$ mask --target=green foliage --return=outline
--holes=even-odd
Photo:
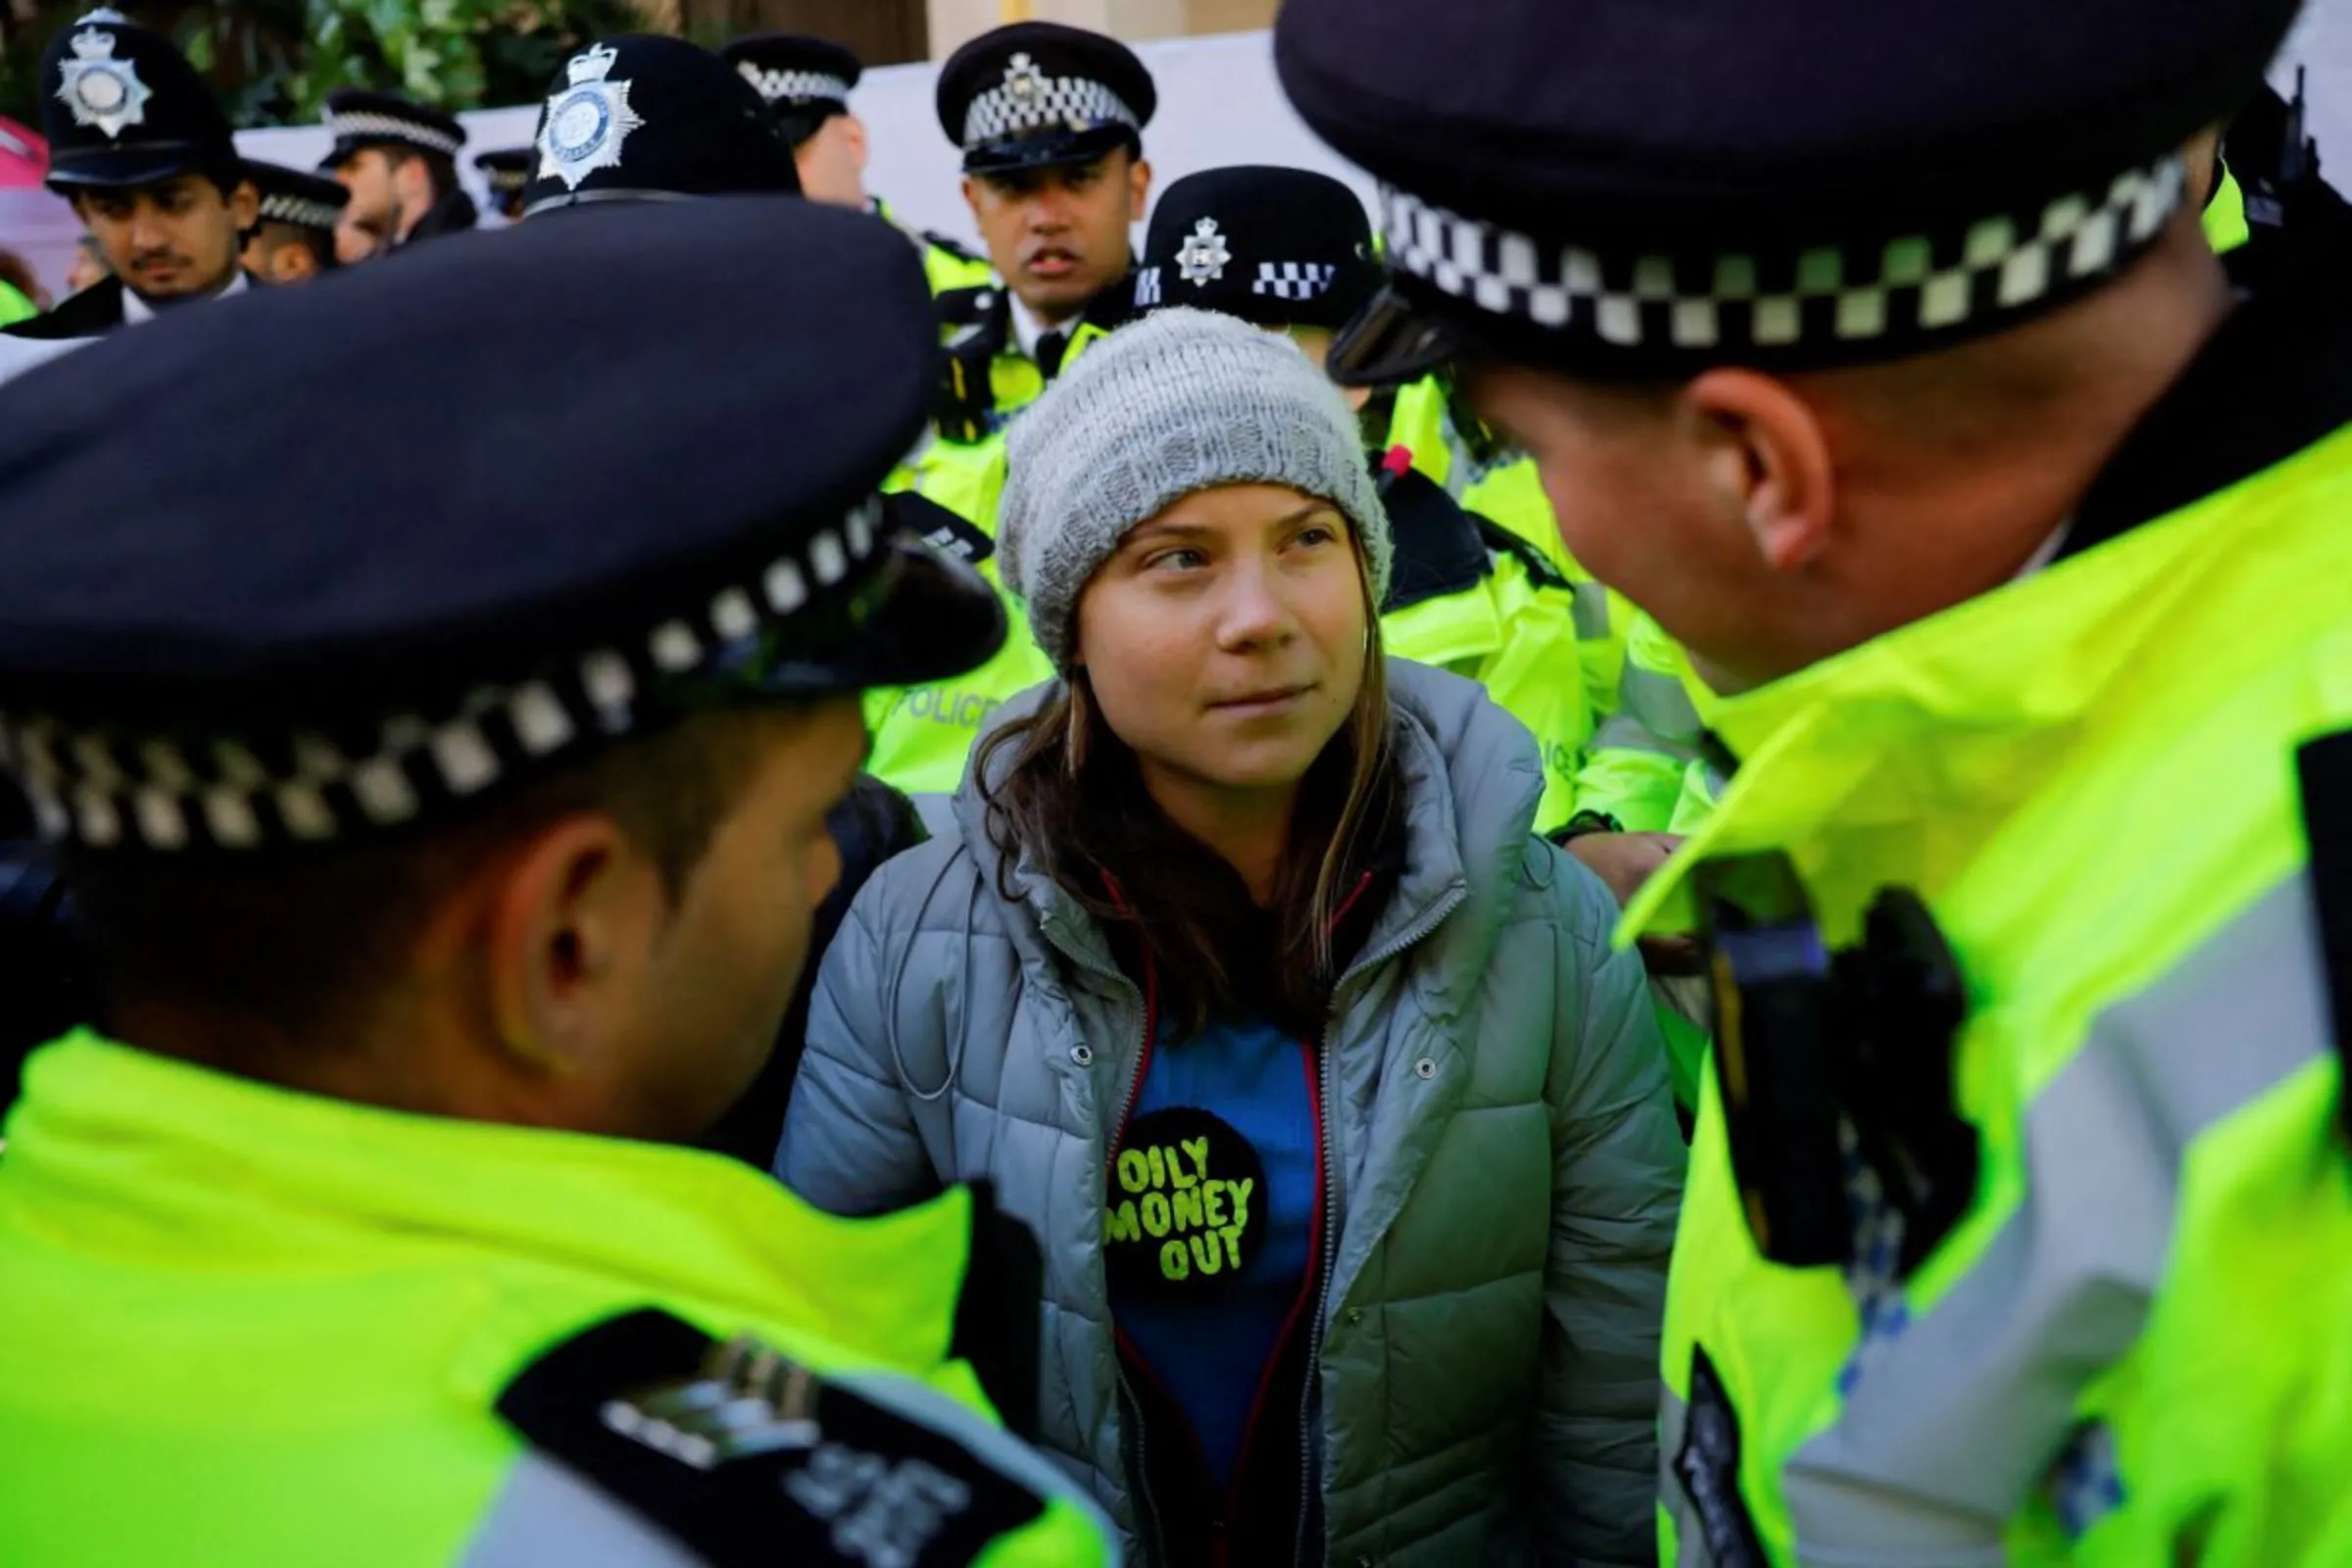
[[[214,84],[234,122],[243,126],[313,122],[321,118],[325,95],[340,86],[387,89],[453,111],[535,101],[565,57],[596,36],[642,29],[643,24],[627,0],[221,0],[194,5],[168,3],[118,5],[141,24],[170,32]],[[31,23],[10,23],[8,0],[0,0],[0,113],[38,124],[37,61],[51,34],[83,15],[90,4],[40,5]]]

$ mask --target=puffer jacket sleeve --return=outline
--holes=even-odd
[[[1554,1568],[1651,1563],[1654,1559],[1659,1349],[1666,1282],[1687,1154],[1674,1114],[1662,1040],[1640,956],[1608,946],[1617,909],[1602,884],[1562,853],[1544,845],[1558,916],[1559,990],[1547,1094],[1553,1124],[1553,1202],[1536,1460],[1544,1560]]]
[[[794,1193],[826,1212],[855,1217],[893,1211],[934,1195],[941,1186],[916,1126],[908,1093],[894,1062],[940,1057],[942,1050],[900,1042],[895,1052],[886,1008],[891,977],[906,958],[889,945],[914,941],[911,929],[883,935],[893,890],[907,867],[908,856],[871,881],[855,901],[823,959],[808,1017],[807,1046],[775,1158],[775,1174]]]

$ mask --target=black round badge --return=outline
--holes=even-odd
[[[1256,1255],[1266,1234],[1268,1201],[1262,1159],[1254,1147],[1224,1119],[1198,1107],[1173,1107],[1132,1121],[1111,1167],[1103,1233],[1106,1264],[1113,1289],[1165,1296],[1210,1294],[1235,1280]]]

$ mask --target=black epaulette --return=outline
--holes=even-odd
[[[943,291],[935,297],[934,308],[943,332],[945,362],[934,409],[934,422],[942,439],[968,444],[984,439],[992,428],[995,399],[992,376],[993,362],[1010,342],[1009,303],[1004,288],[994,284]]]
[[[1042,1516],[1046,1494],[992,1462],[971,1443],[905,1408],[824,1378],[754,1341],[718,1342],[666,1312],[646,1309],[608,1319],[546,1352],[506,1388],[496,1404],[499,1415],[529,1444],[719,1568],[896,1562],[925,1568],[973,1563],[1004,1536]]]
[[[1506,526],[1480,513],[1467,512],[1487,548],[1492,553],[1508,556],[1520,564],[1537,588],[1574,593],[1575,585],[1536,544]]]
[[[0,329],[4,334],[26,339],[52,341],[102,335],[123,325],[123,302],[125,286],[119,277],[110,276],[62,301],[55,309]]]
[[[1417,471],[1407,468],[1383,476],[1383,496],[1391,526],[1394,553],[1390,588],[1381,612],[1387,613],[1473,588],[1493,573],[1487,546],[1473,518],[1442,487]]]
[[[976,523],[917,491],[899,491],[883,496],[885,515],[893,526],[912,533],[932,548],[976,567],[994,556],[997,542]]]
[[[2309,844],[2308,879],[2329,1001],[2329,1013],[2343,1086],[2337,1093],[2338,1124],[2352,1137],[2352,730],[2313,740],[2300,748],[2297,760],[2301,811]]]
[[[962,262],[987,265],[988,259],[950,237],[928,230],[921,230],[920,237],[927,246],[946,253]]]
[[[1110,332],[1137,319],[1139,315],[1135,301],[1136,270],[1132,269],[1118,280],[1097,294],[1082,314],[1082,319],[1104,332]]]

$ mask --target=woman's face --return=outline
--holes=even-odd
[[[1077,651],[1103,721],[1140,759],[1148,778],[1246,791],[1294,788],[1348,718],[1361,685],[1367,631],[1362,567],[1340,510],[1286,487],[1251,482],[1196,492],[1131,530],[1079,596]]]

